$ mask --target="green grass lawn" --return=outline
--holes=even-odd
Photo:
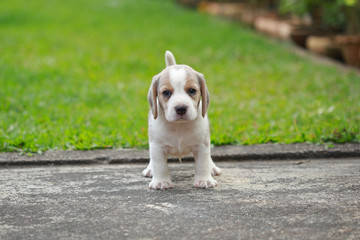
[[[355,72],[345,73],[338,69],[292,54],[288,43],[280,43],[266,38],[240,25],[185,9],[172,1],[158,0],[86,0],[68,1],[34,0],[30,1],[12,0],[0,2],[0,151],[14,151],[39,152],[50,149],[82,149],[132,147],[147,147],[147,116],[149,108],[146,97],[151,78],[164,68],[164,53],[166,49],[173,51],[178,63],[188,64],[205,75],[211,96],[209,112],[212,134],[211,139],[213,144],[258,144],[272,142],[286,143],[303,142],[325,143],[332,142],[360,142],[360,77]]]

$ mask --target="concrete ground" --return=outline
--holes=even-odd
[[[269,160],[292,159],[344,158],[360,157],[360,143],[352,143],[325,145],[318,145],[303,143],[295,144],[270,144],[250,145],[246,146],[238,145],[218,146],[211,149],[212,158],[216,161],[226,161],[230,159],[235,160]],[[61,150],[47,151],[41,154],[35,154],[30,156],[26,154],[20,154],[16,152],[6,152],[0,153],[0,167],[4,166],[25,165],[47,165],[52,164],[56,165],[77,164],[102,164],[106,163],[110,164],[117,163],[145,163],[149,161],[149,153],[147,149],[98,149],[100,150],[82,151],[63,151]],[[184,157],[183,161],[193,161],[193,157]]]
[[[338,159],[325,159],[254,161],[225,161],[217,163],[223,170],[223,174],[216,178],[220,185],[214,189],[196,189],[192,187],[194,170],[193,163],[171,163],[170,168],[175,189],[163,191],[151,190],[147,188],[150,179],[140,176],[146,163],[128,164],[54,165],[6,166],[0,167],[0,239],[360,239],[360,158],[340,158]]]

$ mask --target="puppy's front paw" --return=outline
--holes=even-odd
[[[147,167],[147,168],[143,170],[142,174],[144,175],[142,176],[148,177],[152,177],[152,172],[150,167]]]
[[[216,176],[220,175],[222,171],[221,170],[221,169],[215,166],[213,167],[211,172],[212,176]]]
[[[218,185],[217,181],[211,177],[207,179],[195,179],[194,183],[194,187],[199,188],[213,188]]]
[[[157,181],[153,179],[150,183],[149,186],[150,189],[163,190],[173,188],[173,184],[171,180],[169,179],[170,180],[161,181]]]

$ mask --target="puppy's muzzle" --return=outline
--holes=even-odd
[[[176,106],[175,109],[176,113],[181,116],[185,115],[187,111],[187,108],[189,107],[185,106]]]

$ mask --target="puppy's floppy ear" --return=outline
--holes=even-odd
[[[149,89],[148,94],[148,100],[151,110],[152,114],[155,120],[158,116],[157,101],[158,92],[157,94],[157,92],[159,81],[159,75],[157,75],[153,77],[152,82]]]
[[[202,115],[204,118],[206,114],[209,106],[210,100],[209,92],[206,85],[205,79],[203,75],[203,74],[197,72],[198,82],[199,82],[202,99]]]

